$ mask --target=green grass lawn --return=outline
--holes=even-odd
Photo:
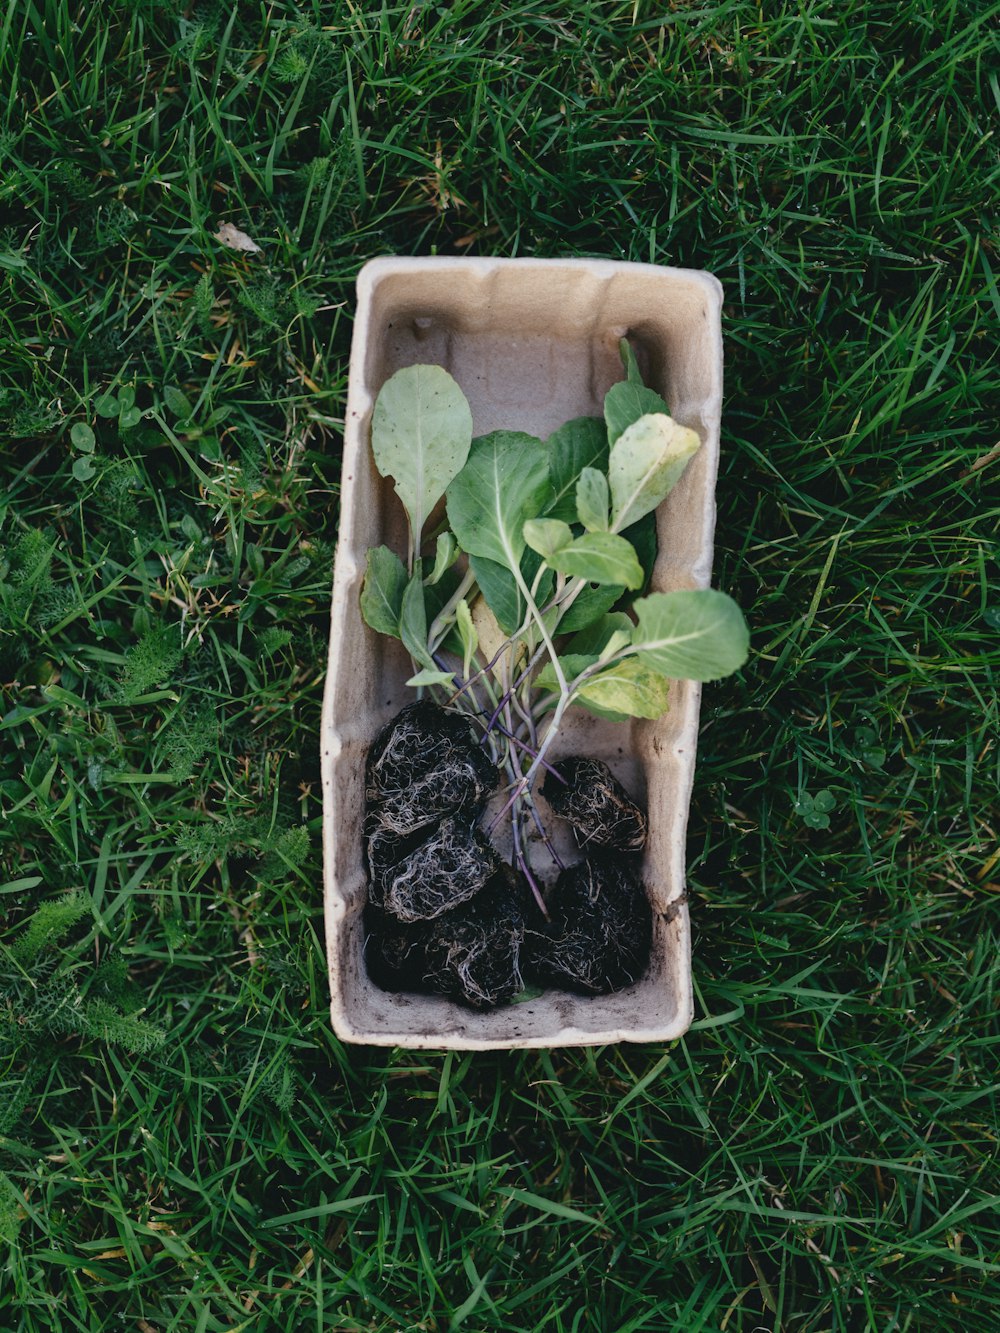
[[[373,4],[298,0],[9,0],[0,9],[0,1320],[4,1330],[284,1330],[790,1333],[999,1330],[1000,616],[998,5],[991,0],[716,0]],[[706,688],[689,844],[697,1021],[675,1045],[455,1056],[342,1047],[330,1033],[322,922],[318,743],[354,274],[374,254],[441,254],[594,255],[707,268],[724,282],[727,373],[715,580],[746,607],[755,653],[740,676]],[[228,250],[213,236],[225,221],[253,236],[260,254]]]

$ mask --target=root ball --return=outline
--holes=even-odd
[[[550,923],[531,932],[526,945],[526,963],[531,974],[541,983],[589,995],[606,994],[623,989],[637,982],[648,967],[652,937],[652,911],[638,871],[629,858],[596,853],[586,861],[562,871],[549,896]]]
[[[546,778],[542,793],[554,812],[572,825],[578,845],[585,848],[613,848],[620,851],[637,852],[644,848],[647,834],[647,817],[603,762],[575,756],[560,762],[556,769],[566,782],[561,782],[550,774]]]

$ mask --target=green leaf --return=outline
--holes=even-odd
[[[571,682],[599,660],[596,654],[564,654],[559,657],[560,666],[567,681]],[[532,681],[533,689],[540,692],[559,691],[559,686],[553,665],[550,660],[537,672]]]
[[[801,816],[808,827],[816,829],[826,829],[830,827],[830,814],[836,807],[836,798],[828,789],[824,789],[813,795],[803,794],[796,802],[794,808],[795,813]]]
[[[13,957],[23,966],[31,965],[46,949],[57,945],[74,925],[91,911],[92,903],[91,895],[81,890],[75,889],[42,903],[21,927],[12,946],[8,946]]]
[[[138,408],[130,405],[122,408],[119,417],[119,425],[122,430],[127,430],[132,429],[139,424],[142,419],[142,411]]]
[[[110,419],[118,416],[120,411],[120,406],[118,398],[111,394],[106,394],[99,396],[94,405],[96,413],[102,417]]]
[[[182,517],[180,527],[183,534],[189,541],[200,544],[205,538],[205,534],[193,515],[187,514]]]
[[[469,556],[469,565],[484,599],[504,634],[511,635],[519,628],[525,617],[525,604],[513,575],[503,566],[480,557]]]
[[[656,508],[679,479],[692,455],[700,446],[699,436],[691,429],[677,425],[667,415],[653,414],[641,417],[625,430],[612,447],[609,464],[609,478],[612,501],[612,529],[617,532],[631,525]]]
[[[611,635],[605,647],[600,654],[601,660],[608,660],[616,655],[631,643],[631,629],[617,631]]]
[[[552,554],[547,563],[559,572],[602,585],[620,585],[635,590],[642,586],[644,575],[634,549],[623,537],[605,532],[588,532]]]
[[[404,589],[401,603],[400,620],[400,636],[414,662],[432,671],[439,670],[429,651],[427,644],[428,625],[421,568],[418,560],[416,570]]]
[[[463,549],[471,555],[484,557],[513,570],[518,568],[525,546],[524,523],[540,514],[550,495],[548,459],[540,442],[531,436],[516,432],[498,431],[474,441],[465,466],[448,488],[447,509],[450,525]]]
[[[135,402],[135,388],[131,385],[121,385],[118,391],[118,398],[120,410],[124,410],[132,407]]]
[[[640,660],[651,669],[667,677],[709,681],[727,676],[744,664],[748,655],[749,633],[741,611],[733,599],[719,590],[705,589],[654,594],[636,601],[633,607],[639,623],[633,632],[633,642]]]
[[[381,546],[367,550],[367,568],[360,599],[361,612],[366,623],[377,632],[399,638],[403,595],[407,585],[406,569],[399,557],[387,547]]]
[[[463,577],[457,567],[453,566],[446,570],[439,581],[435,584],[424,583],[424,601],[429,627],[458,589]]]
[[[575,633],[589,626],[606,614],[623,595],[626,589],[620,585],[604,585],[593,584],[583,589],[559,623],[558,633]]]
[[[624,381],[613,385],[605,397],[604,410],[608,441],[612,446],[628,427],[645,415],[658,414],[669,416],[669,410],[665,402],[658,394],[639,383]]]
[[[623,337],[619,342],[619,351],[623,366],[626,372],[627,381],[632,384],[644,385],[632,345]]]
[[[454,673],[435,668],[431,669],[425,668],[407,680],[406,685],[414,687],[423,687],[437,685],[445,685],[454,689]]]
[[[469,563],[482,595],[504,633],[510,635],[518,630],[526,618],[527,607],[513,574],[504,566],[477,556],[470,556]],[[541,563],[540,557],[530,549],[525,552],[521,562],[521,571],[525,582],[530,589]],[[551,596],[555,578],[550,569],[542,574],[536,596],[537,605],[543,606]]]
[[[462,643],[456,624],[452,623],[447,628],[443,638],[435,649],[435,653],[446,653],[458,657],[462,657]]]
[[[608,460],[608,442],[606,426],[599,418],[584,417],[571,420],[552,433],[546,441],[553,494],[546,507],[545,515],[572,523],[577,520],[576,492],[578,479],[583,469],[589,467],[606,473]]]
[[[573,541],[572,532],[568,524],[560,520],[549,518],[528,520],[523,527],[523,534],[528,546],[542,557],[547,563],[552,564],[552,556]]]
[[[621,534],[630,542],[635,549],[645,576],[644,587],[652,576],[658,550],[656,519],[655,512],[650,512],[636,523],[623,530]]]
[[[192,406],[183,392],[177,386],[169,385],[163,388],[163,399],[165,407],[174,417],[184,420],[190,419],[192,412]]]
[[[629,716],[656,719],[666,711],[670,685],[670,681],[635,658],[626,658],[596,674],[585,682],[574,695],[574,702],[583,703],[592,711],[603,717],[611,716],[615,720],[623,716]]]
[[[90,457],[84,456],[76,459],[73,464],[72,470],[72,474],[75,479],[80,482],[86,482],[94,476],[96,471],[95,465]]]
[[[93,429],[87,423],[77,422],[71,429],[70,436],[72,445],[81,452],[90,453],[94,451],[96,439]]]
[[[423,526],[429,514],[466,462],[472,437],[472,415],[467,401],[458,384],[440,365],[417,365],[398,370],[381,388],[375,404],[372,421],[372,448],[376,466],[382,475],[391,477],[408,515],[415,545],[419,546]]]
[[[469,679],[471,664],[479,645],[479,637],[473,621],[470,609],[466,600],[462,598],[456,606],[456,624],[461,640],[463,655],[463,678]]]
[[[860,727],[855,734],[855,743],[858,759],[872,767],[883,768],[887,758],[887,750],[879,744],[879,738],[877,732],[868,727]]]
[[[576,499],[578,519],[589,532],[607,532],[610,527],[610,496],[608,480],[603,473],[588,467],[582,470],[577,484]]]
[[[633,623],[629,616],[622,611],[603,615],[592,624],[575,635],[567,645],[567,654],[591,654],[598,658],[613,640],[617,639],[619,648],[631,640]]]
[[[428,584],[433,585],[438,583],[444,574],[456,560],[459,553],[459,548],[451,531],[445,531],[437,537],[435,562],[431,573],[427,580]]]

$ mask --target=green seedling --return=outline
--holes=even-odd
[[[127,431],[139,425],[142,419],[142,411],[135,404],[135,389],[130,385],[121,385],[116,394],[106,393],[97,398],[94,406],[98,415],[107,419],[117,419],[120,430]]]
[[[79,482],[86,482],[96,474],[96,468],[92,458],[96,445],[95,433],[88,423],[78,422],[73,425],[70,432],[70,441],[78,456],[73,460],[72,475]]]
[[[505,429],[473,439],[471,410],[461,388],[441,366],[417,365],[396,372],[380,390],[373,413],[372,450],[379,473],[392,479],[410,524],[406,560],[383,545],[369,550],[361,611],[371,628],[402,640],[415,666],[409,684],[474,717],[493,757],[509,775],[509,796],[501,817],[511,816],[515,862],[541,898],[526,851],[527,820],[542,828],[534,802],[535,785],[549,767],[547,756],[570,706],[580,706],[605,719],[658,718],[666,709],[671,679],[714,680],[740,669],[748,654],[748,630],[736,602],[720,591],[709,589],[643,594],[655,554],[654,511],[674,487],[701,443],[696,432],[673,421],[665,401],[642,384],[630,346],[621,344],[627,377],[606,395],[603,420],[571,420],[545,440]],[[435,523],[435,510],[443,498],[445,515]]]
[[[230,414],[230,408],[225,404],[209,408],[198,404],[192,404],[183,391],[175,385],[166,385],[162,391],[162,403],[167,415],[173,419],[173,430],[184,439],[197,442],[199,453],[214,462],[223,456],[217,430]]]
[[[808,827],[820,830],[828,829],[830,825],[830,814],[836,807],[836,799],[831,791],[823,789],[812,795],[804,794],[796,801],[794,809]]]

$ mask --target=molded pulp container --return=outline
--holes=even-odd
[[[625,991],[598,998],[553,991],[491,1012],[476,1013],[441,997],[386,993],[369,981],[364,967],[362,914],[367,892],[362,836],[365,752],[383,724],[416,695],[404,685],[412,669],[400,644],[375,633],[363,622],[358,604],[368,548],[382,543],[405,553],[406,519],[391,483],[378,476],[369,449],[373,399],[388,376],[413,363],[440,363],[454,376],[471,402],[476,436],[504,427],[544,437],[571,417],[602,414],[603,395],[623,375],[617,342],[628,335],[647,384],[663,395],[677,421],[698,431],[703,445],[657,513],[659,549],[652,586],[655,591],[706,587],[710,579],[722,388],[721,287],[711,275],[694,271],[600,260],[385,258],[369,262],[359,275],[344,442],[339,539],[335,563],[330,650],[321,739],[324,804],[325,914],[334,1030],[344,1041],[419,1048],[484,1049],[671,1040],[686,1031],[692,1016],[689,919],[685,896],[685,832],[695,758],[701,686],[685,680],[672,683],[668,712],[658,720],[613,724],[571,708],[551,757],[582,752],[605,760],[635,797],[648,803],[650,832],[643,873],[655,914],[652,962],[644,979]]]

